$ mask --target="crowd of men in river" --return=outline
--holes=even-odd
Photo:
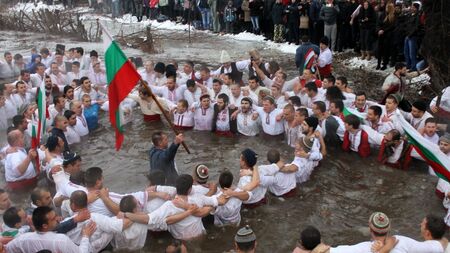
[[[415,101],[408,107],[403,98],[403,92],[408,85],[407,78],[419,73],[408,73],[405,64],[397,62],[394,72],[387,77],[381,88],[386,94],[380,104],[369,100],[364,92],[351,90],[346,77],[329,75],[319,78],[314,68],[302,70],[298,76],[288,80],[286,72],[275,61],[265,62],[258,51],[251,50],[245,60],[233,61],[225,50],[221,52],[220,67],[214,70],[202,65],[196,72],[194,63],[186,60],[181,68],[176,61],[154,63],[148,60],[139,72],[151,90],[140,84],[121,104],[121,118],[128,123],[133,117],[133,108],[139,105],[144,120],[149,123],[161,120],[160,116],[165,110],[170,114],[175,127],[183,131],[209,131],[225,138],[234,138],[240,135],[262,138],[285,139],[286,144],[295,149],[294,160],[284,163],[278,150],[269,150],[266,156],[267,164],[258,163],[258,155],[250,148],[243,149],[240,155],[240,178],[235,180],[231,171],[222,172],[217,183],[209,181],[209,169],[201,164],[192,169],[192,174],[179,174],[175,163],[176,151],[185,138],[180,133],[169,146],[168,136],[162,132],[153,132],[150,159],[149,184],[146,190],[129,194],[110,193],[103,184],[103,170],[97,167],[82,169],[81,158],[71,147],[98,128],[99,112],[108,110],[107,81],[103,63],[94,50],[87,56],[82,48],[74,48],[66,51],[60,47],[55,53],[44,47],[38,52],[34,48],[30,57],[4,52],[5,61],[0,64],[0,78],[13,78],[14,82],[6,83],[0,97],[0,127],[7,130],[7,144],[1,151],[5,172],[6,186],[0,192],[0,208],[3,218],[1,244],[7,252],[37,252],[41,250],[56,252],[99,252],[105,248],[137,250],[144,247],[148,231],[169,231],[175,239],[184,241],[200,237],[206,233],[201,217],[213,215],[215,226],[239,226],[241,222],[241,208],[255,208],[266,203],[267,192],[279,197],[289,198],[297,195],[297,185],[306,182],[330,148],[342,147],[344,151],[355,152],[362,158],[377,152],[379,163],[405,170],[412,159],[423,159],[403,135],[404,130],[401,124],[402,117],[425,138],[439,147],[444,154],[450,157],[450,136],[434,116],[450,113],[450,89],[445,89],[438,104],[435,97],[430,104],[420,100]],[[375,212],[369,217],[370,241],[351,246],[330,247],[321,243],[320,233],[315,227],[307,227],[302,231],[296,252],[449,252],[444,235],[450,220],[430,215],[424,218],[420,228],[424,241],[420,242],[406,237],[389,235],[390,221],[385,213]],[[32,148],[33,127],[38,117],[36,98],[41,83],[45,83],[46,102],[48,111],[45,144],[39,148]],[[235,243],[237,252],[255,252],[256,235],[247,225],[236,233]],[[30,208],[22,209],[11,204],[7,192],[32,188]],[[440,179],[436,190],[444,200],[444,206],[448,208],[450,184]],[[312,45],[306,41],[297,50],[296,60],[301,67]],[[176,241],[166,252],[184,252],[183,244]],[[327,56],[315,55],[319,59],[332,56],[327,52],[327,41],[323,40],[319,49]],[[34,187],[41,176],[51,188]],[[242,77],[248,73],[247,81]]]

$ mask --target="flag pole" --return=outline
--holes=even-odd
[[[155,102],[162,113],[164,117],[175,134],[176,135],[180,134],[179,133],[175,128],[172,122],[169,117],[169,116],[163,108],[159,101],[157,99],[155,95],[151,90],[146,82],[141,78],[140,77],[140,81],[142,85],[150,95]],[[182,145],[189,155],[191,153],[188,147],[184,141],[180,143],[182,144]]]

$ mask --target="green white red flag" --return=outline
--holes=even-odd
[[[36,149],[38,149],[40,145],[40,141],[42,136],[44,135],[46,128],[47,110],[45,90],[45,77],[44,77],[37,91],[38,117],[36,121],[37,125],[36,124],[32,124],[32,133],[31,148]],[[40,170],[40,166],[39,157],[37,157],[36,160],[36,168],[39,173]]]
[[[439,146],[433,143],[426,139],[409,124],[399,112],[397,117],[407,137],[409,142],[415,147],[415,149],[421,156],[431,167],[434,171],[438,177],[450,183],[450,158],[440,150]]]
[[[116,135],[116,150],[119,150],[122,144],[124,138],[123,134],[124,130],[123,129],[120,114],[120,104],[132,90],[140,79],[141,78],[139,74],[120,48],[118,44],[103,25],[101,25],[102,29],[102,34],[105,52],[105,59],[106,73],[108,85],[109,110],[111,126],[115,129]]]

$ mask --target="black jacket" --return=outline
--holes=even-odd
[[[166,180],[167,185],[175,186],[176,178],[179,176],[175,167],[175,156],[179,147],[179,144],[172,143],[168,148],[164,149],[156,148],[157,147],[152,147],[149,152],[150,164],[150,172],[158,170],[164,172],[167,182]]]
[[[376,23],[376,14],[373,8],[369,5],[369,7],[367,10],[363,8],[361,8],[359,13],[358,18],[361,30],[362,29],[367,29],[365,30],[375,29]],[[366,19],[367,17],[367,21]]]
[[[251,16],[260,16],[262,15],[263,7],[263,2],[260,0],[255,0],[249,3],[250,15]]]
[[[274,25],[283,24],[284,22],[283,18],[285,13],[285,8],[283,4],[281,3],[276,3],[273,5],[272,12],[272,20]]]

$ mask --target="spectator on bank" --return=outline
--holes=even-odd
[[[320,17],[324,22],[324,36],[328,37],[330,41],[330,47],[331,51],[336,49],[337,31],[337,20],[339,12],[339,8],[338,6],[333,4],[333,0],[327,0],[326,5],[321,7],[320,13]]]
[[[371,56],[372,45],[374,41],[373,36],[376,20],[376,15],[374,10],[367,0],[363,2],[363,7],[359,10],[358,20],[360,27],[360,41],[361,55],[361,59],[365,59],[370,60]]]

